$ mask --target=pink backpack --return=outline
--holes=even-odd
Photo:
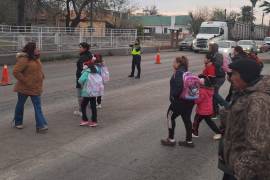
[[[223,56],[223,63],[222,68],[225,73],[231,72],[231,69],[229,67],[230,61],[228,56],[224,55]]]
[[[180,97],[181,99],[190,100],[195,100],[199,98],[200,81],[199,77],[195,75],[190,72],[187,72],[183,74],[183,89],[182,93]]]

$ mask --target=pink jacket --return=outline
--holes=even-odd
[[[200,115],[212,115],[214,113],[213,106],[213,100],[214,90],[213,88],[201,87],[200,90],[199,98],[195,101],[195,104],[197,104],[196,113]]]

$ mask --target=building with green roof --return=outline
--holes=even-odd
[[[191,18],[191,17],[187,15],[175,16],[161,16],[157,15],[159,16],[131,16],[130,19],[131,20],[136,24],[141,25],[144,27],[144,33],[147,34],[169,34],[170,32],[170,30],[179,30],[187,33],[190,26]]]

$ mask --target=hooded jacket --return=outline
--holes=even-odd
[[[245,89],[244,91],[236,93],[231,106],[228,110],[221,112],[221,119],[224,124],[226,129],[224,137],[223,158],[227,167],[232,170],[237,180],[269,180],[270,176],[270,132],[269,134],[270,126],[270,76],[264,76],[255,84]]]
[[[42,92],[43,86],[44,74],[42,69],[42,65],[39,59],[35,60],[31,60],[29,59],[27,54],[22,52],[21,53],[17,53],[16,57],[17,61],[13,69],[13,73],[14,77],[18,80],[14,88],[14,91],[17,92],[27,95],[32,96],[40,96]]]
[[[209,88],[201,86],[203,87],[200,88],[199,97],[196,101],[195,99],[195,104],[197,104],[196,113],[200,115],[206,116],[214,114],[213,113],[213,100],[214,90],[213,88]]]

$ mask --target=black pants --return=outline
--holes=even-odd
[[[172,139],[174,139],[175,130],[176,124],[175,119],[176,121],[177,117],[181,116],[185,126],[186,132],[186,141],[191,142],[192,140],[192,126],[191,117],[192,111],[194,104],[193,102],[180,102],[178,101],[170,104],[167,115],[168,123],[169,138]]]
[[[202,120],[206,120],[205,121],[212,131],[213,131],[217,134],[221,134],[221,131],[220,130],[214,122],[212,121],[211,116],[211,115],[206,116],[202,115],[196,114],[194,119],[193,126],[193,130],[196,132],[198,132],[199,126]]]
[[[231,84],[230,87],[229,92],[225,100],[228,102],[231,102],[231,100],[233,93],[233,87]]]
[[[98,96],[100,97],[97,97],[97,104],[100,105],[102,101],[102,96]]]
[[[134,57],[133,55],[132,63],[131,76],[134,76],[135,71],[135,67],[136,67],[138,72],[137,77],[140,77],[141,73],[141,56],[139,55],[135,55]]]
[[[215,78],[215,83],[216,81],[215,88],[214,96],[213,100],[214,108],[214,112],[217,114],[219,114],[219,105],[220,105],[226,108],[229,106],[229,103],[223,99],[223,98],[219,93],[220,88],[221,88],[225,81],[225,76],[224,78],[222,77],[220,78]]]
[[[94,122],[97,122],[97,112],[96,101],[96,97],[83,97],[82,104],[81,102],[82,115],[83,115],[82,117],[83,121],[88,121],[88,119],[86,111],[87,106],[89,103],[90,101],[91,112],[92,110],[92,116],[91,120]]]
[[[237,180],[234,176],[224,173],[223,180]]]

